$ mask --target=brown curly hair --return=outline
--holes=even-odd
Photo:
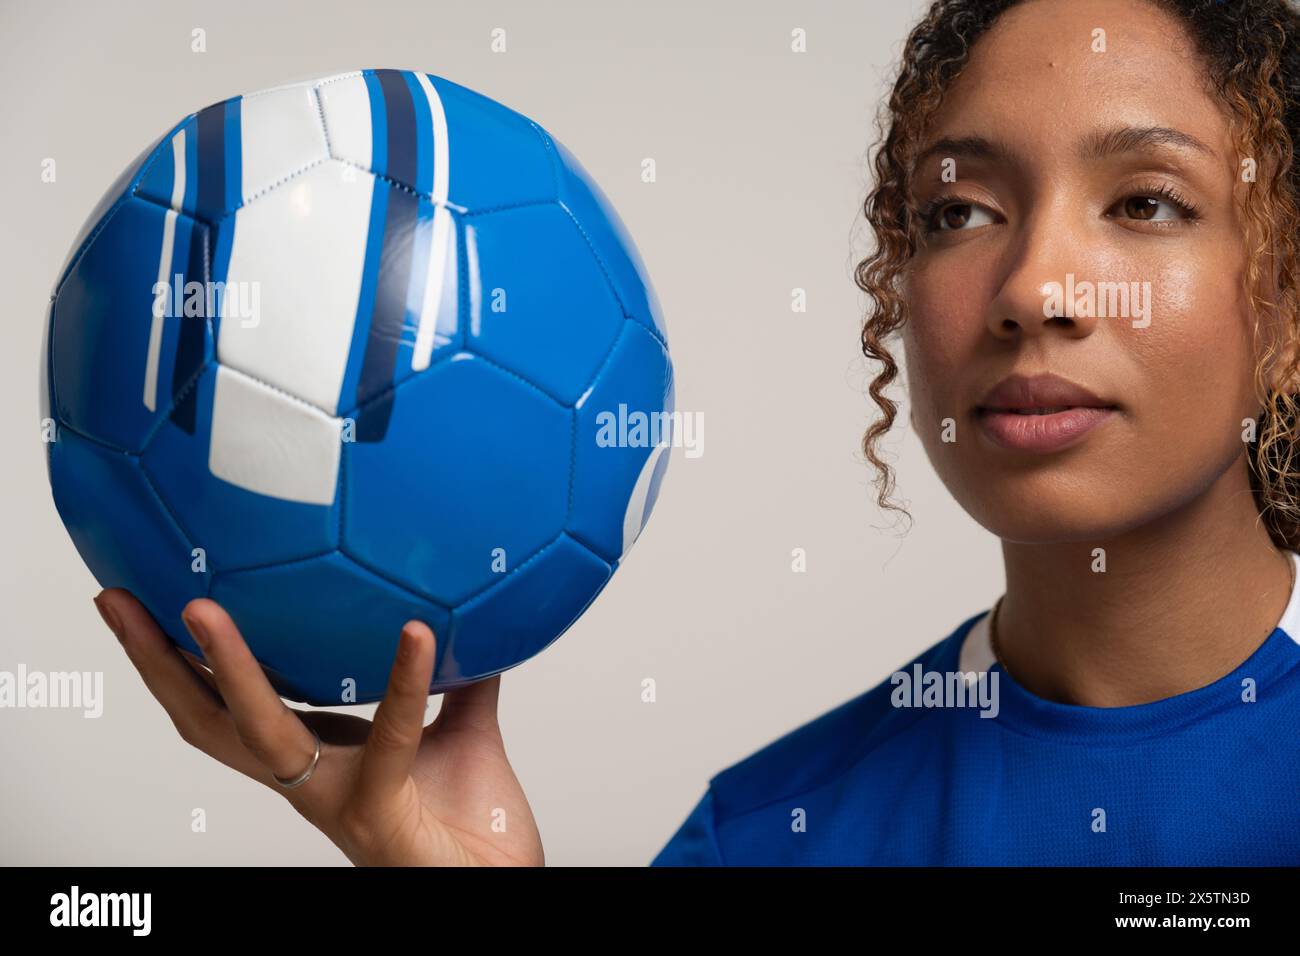
[[[1300,15],[1289,0],[1145,0],[1182,22],[1206,67],[1207,78],[1229,111],[1231,137],[1240,158],[1255,160],[1256,178],[1243,176],[1237,194],[1249,256],[1244,282],[1254,315],[1257,343],[1261,317],[1277,315],[1292,338],[1300,337],[1297,281],[1297,237],[1300,233],[1300,170],[1293,161],[1294,144],[1300,136]],[[899,281],[920,242],[921,214],[912,201],[911,175],[926,129],[947,88],[967,63],[973,45],[1005,11],[1023,0],[936,0],[906,41],[895,86],[877,121],[879,140],[873,160],[875,183],[862,208],[876,240],[874,251],[855,266],[855,284],[867,294],[869,305],[861,336],[862,353],[881,366],[868,391],[884,416],[871,424],[862,441],[863,454],[875,468],[878,506],[908,514],[889,500],[895,477],[876,451],[876,443],[893,427],[898,406],[883,393],[898,376],[898,366],[885,341],[905,323],[908,308]],[[1300,472],[1294,431],[1300,407],[1296,394],[1268,387],[1264,373],[1281,350],[1268,346],[1254,374],[1256,392],[1265,411],[1258,420],[1248,453],[1250,480],[1261,517],[1278,547],[1300,550]],[[1280,382],[1289,383],[1300,369],[1299,349],[1289,358]],[[1263,279],[1267,262],[1274,278]]]

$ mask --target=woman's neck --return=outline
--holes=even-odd
[[[1288,604],[1291,587],[1290,556],[1276,549],[1257,513],[1253,496],[1235,468],[1196,500],[1147,525],[1108,540],[1037,544],[1002,541],[1008,585],[997,622],[999,656],[1008,673],[1037,696],[1062,703],[1106,707],[1146,703],[1200,688],[1232,671],[1258,648],[1273,630]]]

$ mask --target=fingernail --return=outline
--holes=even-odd
[[[103,592],[92,600],[105,623],[120,642],[123,638],[123,634],[120,619],[114,609],[103,599]]]
[[[209,638],[208,634],[201,623],[182,614],[182,620],[200,648],[206,652],[209,644]]]

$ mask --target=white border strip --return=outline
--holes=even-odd
[[[185,141],[185,129],[181,128],[174,136],[172,142],[174,171],[171,207],[165,214],[163,237],[158,273],[158,283],[166,285],[170,293],[170,273],[173,254],[177,213],[182,207],[186,184]],[[146,363],[143,396],[144,405],[151,413],[157,409],[157,384],[163,323],[163,317],[155,310],[151,324]]]
[[[438,316],[441,307],[447,260],[447,248],[452,224],[451,215],[446,207],[449,185],[449,149],[447,121],[440,98],[425,73],[415,73],[416,77],[428,101],[433,124],[433,142],[434,148],[432,201],[434,205],[433,240],[428,265],[428,273],[412,359],[412,369],[419,372],[429,366],[433,349]]]
[[[469,288],[470,312],[470,334],[476,338],[480,333],[481,319],[481,288],[477,248],[476,231],[473,226],[467,223],[465,229],[467,268]]]

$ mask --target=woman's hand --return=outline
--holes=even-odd
[[[543,865],[541,840],[525,796],[506,757],[497,717],[500,675],[446,693],[438,716],[426,729],[424,719],[435,658],[435,637],[427,626],[414,620],[404,626],[385,696],[371,721],[332,712],[291,710],[277,695],[225,610],[209,599],[191,601],[182,617],[204,654],[207,667],[168,640],[146,609],[127,591],[109,588],[94,601],[146,683],[186,742],[276,791],[358,865]],[[320,758],[311,777],[295,789],[285,789],[272,775],[291,781],[311,765],[317,742],[309,727],[320,736]]]

